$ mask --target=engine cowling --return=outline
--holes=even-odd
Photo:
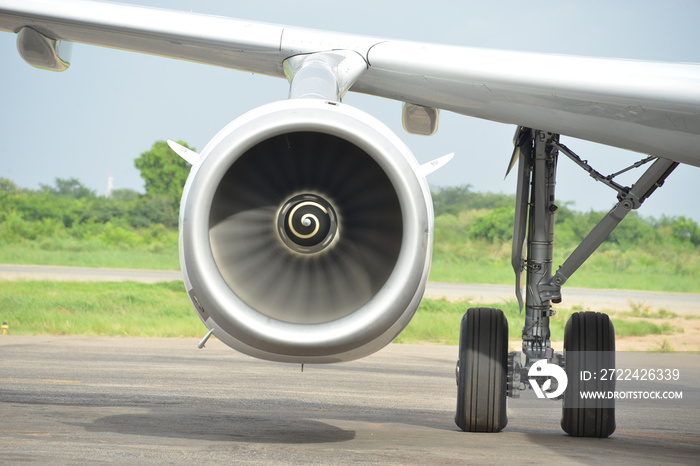
[[[425,287],[431,257],[433,214],[428,187],[411,152],[399,138],[378,120],[348,105],[313,99],[293,99],[263,106],[240,117],[219,132],[201,153],[201,162],[194,165],[184,189],[180,220],[180,253],[187,291],[201,319],[221,341],[244,353],[268,360],[302,363],[338,362],[366,356],[388,344],[404,329],[417,309]]]

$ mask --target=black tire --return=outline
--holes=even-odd
[[[582,399],[579,392],[612,392],[615,386],[614,378],[602,376],[601,369],[615,369],[615,343],[614,326],[606,314],[591,312],[580,312],[572,315],[566,325],[564,337],[565,362],[568,385],[564,395],[563,410],[561,424],[562,429],[570,435],[577,437],[593,437],[604,438],[610,436],[616,429],[614,399]],[[586,371],[588,376],[583,376],[581,371]]]
[[[467,311],[461,322],[459,352],[459,360],[457,366],[457,375],[458,395],[455,422],[464,432],[499,432],[507,425],[506,402],[507,389],[508,323],[502,311],[497,309],[473,308]]]

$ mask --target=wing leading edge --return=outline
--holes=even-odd
[[[333,50],[351,50],[363,56],[368,63],[368,70],[357,79],[351,90],[510,124],[537,128],[700,166],[700,64],[681,64],[578,57],[492,50],[397,41],[245,21],[221,17],[136,6],[80,0],[44,1],[0,0],[0,30],[16,33],[28,27],[51,39],[109,47],[191,61],[284,78],[284,60],[296,55]]]

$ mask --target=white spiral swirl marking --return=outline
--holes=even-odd
[[[315,202],[307,201],[298,204],[292,209],[288,217],[288,225],[291,232],[297,237],[301,239],[307,239],[312,237],[319,231],[320,225],[319,218],[310,213],[304,214],[301,219],[301,223],[305,226],[310,226],[313,221],[315,228],[310,234],[302,234],[296,230],[293,224],[293,219],[297,210],[302,207],[307,206],[312,206],[317,208],[327,215],[328,211],[321,205]]]

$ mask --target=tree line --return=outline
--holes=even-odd
[[[189,165],[170,150],[165,141],[158,141],[147,151],[141,154],[134,162],[144,180],[145,194],[129,189],[119,189],[112,192],[110,197],[97,195],[95,191],[87,187],[79,180],[74,178],[68,179],[57,178],[53,186],[42,185],[36,190],[21,188],[8,178],[0,178],[0,222],[5,226],[3,233],[4,241],[20,235],[29,239],[60,228],[71,229],[82,229],[109,224],[116,227],[131,229],[149,228],[156,225],[169,229],[177,228],[179,203],[185,181],[189,172]],[[19,231],[7,231],[8,224],[18,227]]]
[[[475,193],[467,186],[438,188],[432,191],[436,221],[436,233],[452,242],[481,239],[493,242],[503,242],[512,240],[512,229],[515,207],[515,195],[485,193]],[[700,226],[693,220],[683,216],[675,217],[644,217],[635,212],[630,212],[611,234],[607,242],[624,250],[644,244],[651,243],[684,245],[696,248],[700,246]],[[555,216],[555,239],[558,245],[564,247],[574,247],[579,244],[607,212],[601,211],[582,212],[574,210],[565,203],[559,206]]]
[[[189,165],[170,150],[165,141],[159,141],[134,160],[144,181],[145,194],[127,189],[115,190],[110,197],[100,196],[76,179],[56,179],[53,186],[42,185],[36,190],[20,188],[9,179],[0,178],[0,242],[8,243],[67,233],[74,237],[86,237],[110,231],[147,230],[151,231],[176,230],[178,221],[178,210],[183,187],[189,172]],[[502,243],[511,240],[515,200],[513,195],[474,192],[469,185],[455,187],[435,188],[432,193],[436,220],[436,248],[442,244],[460,244],[471,241]],[[685,217],[643,217],[632,211],[610,236],[608,243],[623,250],[643,244],[653,243],[696,248],[700,247],[700,228],[696,222]],[[573,247],[578,244],[603,216],[605,212],[578,212],[562,204],[556,214],[555,236],[558,246]]]

